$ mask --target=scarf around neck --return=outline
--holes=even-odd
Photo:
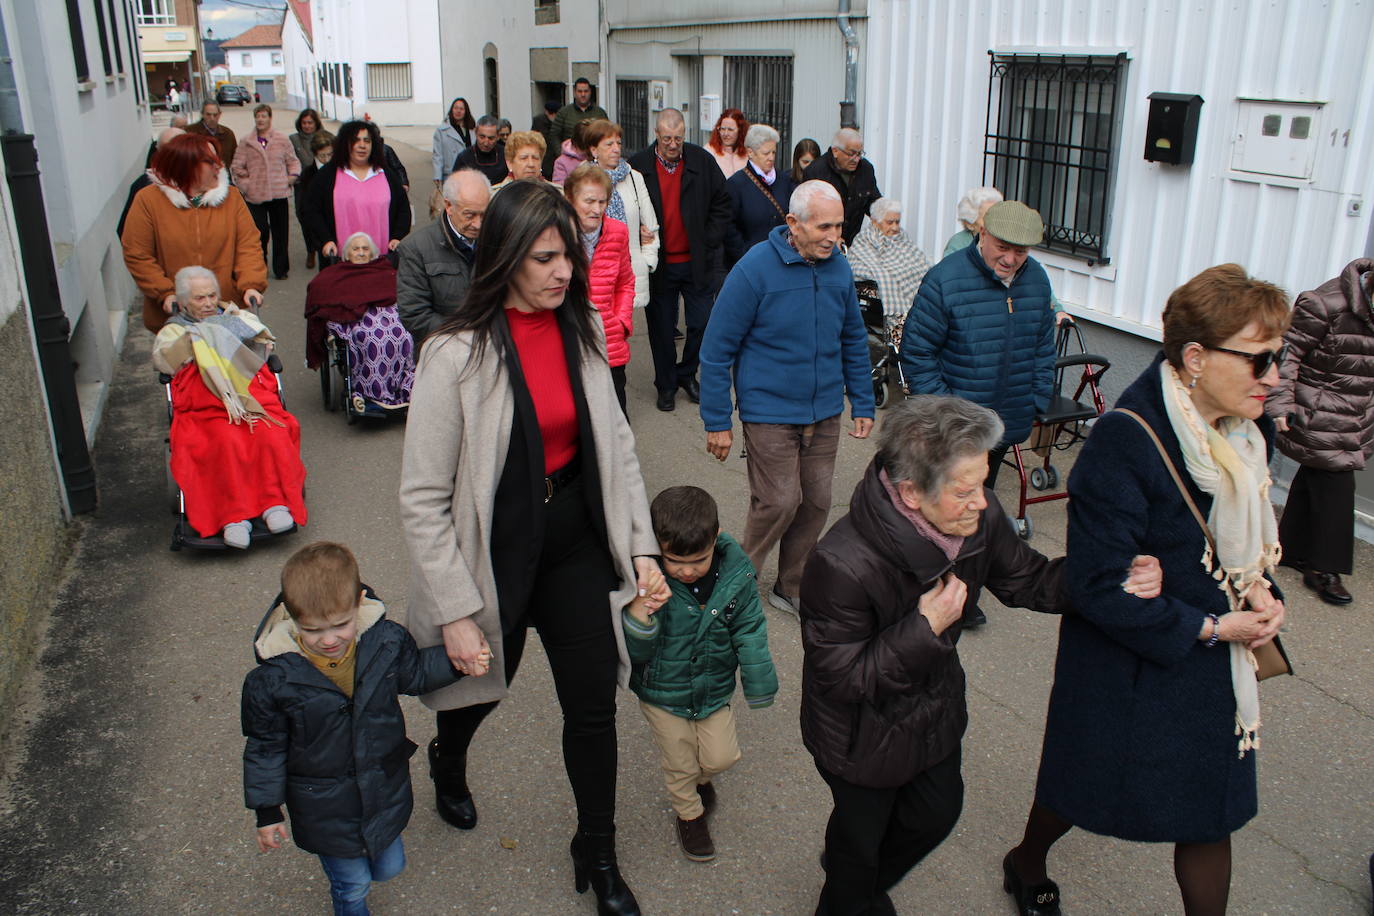
[[[624,202],[617,187],[630,175],[630,166],[627,160],[622,159],[619,165],[614,169],[606,169],[612,181],[612,191],[608,202],[607,215],[622,222],[626,222]]]
[[[932,266],[925,255],[904,230],[891,237],[882,234],[870,218],[849,247],[848,257],[856,278],[876,281],[885,317],[892,319],[904,318],[911,306],[923,279]]]
[[[777,174],[776,168],[765,172],[759,169],[751,160],[747,162],[746,167],[750,169],[768,185],[772,186],[776,180]]]
[[[948,535],[940,531],[918,510],[911,509],[902,498],[896,487],[891,481],[885,469],[879,471],[879,479],[895,509],[916,528],[919,534],[934,545],[951,564],[956,560],[965,540],[964,536]]]
[[[1214,498],[1206,521],[1216,540],[1216,553],[1208,542],[1199,561],[1225,594],[1231,611],[1244,609],[1243,596],[1281,557],[1276,519],[1269,498],[1270,481],[1265,440],[1255,421],[1238,417],[1223,417],[1215,428],[1207,424],[1194,404],[1176,369],[1165,360],[1160,369],[1165,410],[1184,456],[1187,473],[1202,490]],[[1254,654],[1241,642],[1229,642],[1230,661],[1240,755],[1260,746],[1258,732],[1261,722]]]
[[[208,389],[224,403],[230,423],[247,422],[250,428],[258,421],[265,419],[277,425],[284,425],[268,413],[249,391],[250,384],[265,362],[264,358],[247,346],[248,342],[261,339],[272,340],[271,335],[240,318],[237,308],[197,321],[180,312],[173,315],[167,322],[183,327],[186,332],[182,339],[189,350],[189,358],[194,359],[201,379]],[[183,361],[185,357],[171,357]]]

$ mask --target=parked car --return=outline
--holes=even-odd
[[[230,104],[243,105],[251,100],[251,95],[245,87],[233,84],[227,84],[218,88],[216,92],[216,98],[219,105]]]

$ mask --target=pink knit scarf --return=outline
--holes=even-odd
[[[956,560],[965,540],[964,536],[953,536],[942,533],[917,510],[912,509],[905,503],[884,469],[879,471],[879,479],[893,505],[902,516],[912,523],[919,533],[937,547],[952,564]]]

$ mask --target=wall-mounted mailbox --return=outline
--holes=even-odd
[[[1193,163],[1203,98],[1199,95],[1163,92],[1154,92],[1149,95],[1150,102],[1144,156],[1144,160],[1177,165],[1187,165]]]

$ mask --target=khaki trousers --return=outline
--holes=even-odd
[[[661,763],[672,807],[681,820],[693,820],[701,816],[704,810],[697,787],[735,764],[741,758],[731,706],[727,705],[704,719],[692,720],[677,716],[660,707],[640,701],[640,707],[651,728],[656,743],[661,752]]]
[[[750,504],[741,545],[758,572],[775,544],[779,544],[777,591],[790,600],[797,600],[804,566],[824,527],[831,506],[832,484],[839,439],[840,415],[806,425],[742,423],[747,456]]]

